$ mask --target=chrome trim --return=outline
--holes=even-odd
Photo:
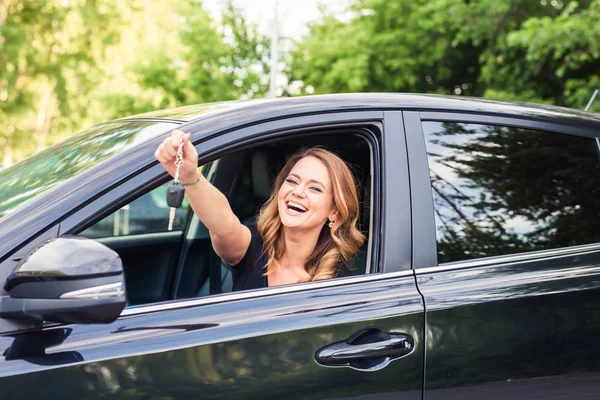
[[[131,308],[126,308],[121,312],[120,317],[127,317],[141,314],[185,308],[217,303],[254,298],[278,294],[298,292],[303,291],[344,285],[356,283],[370,282],[380,280],[387,280],[395,278],[413,275],[413,270],[407,270],[385,274],[371,274],[360,276],[335,279],[281,286],[282,287],[271,287],[249,291],[237,292],[215,295],[192,299],[186,299],[179,301],[171,301],[164,303],[149,305],[135,306]]]
[[[115,283],[107,284],[64,293],[58,297],[64,299],[103,299],[107,298],[123,296],[125,294],[123,284],[122,282],[117,282]]]
[[[415,269],[416,275],[459,269],[508,263],[514,262],[529,261],[551,257],[558,257],[571,255],[581,253],[586,253],[596,251],[600,251],[600,243],[584,245],[559,249],[545,250],[514,255],[506,256],[492,257],[470,261],[447,263],[437,266]]]
[[[151,233],[129,234],[123,234],[111,236],[102,237],[93,239],[105,245],[110,245],[128,240],[130,238],[134,238],[140,240],[150,239],[165,238],[165,239],[174,237],[182,234],[182,230],[180,228],[179,230]],[[122,208],[115,211],[120,211]]]

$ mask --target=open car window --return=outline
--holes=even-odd
[[[146,304],[176,299],[193,298],[231,292],[233,285],[232,269],[213,252],[208,230],[194,215],[185,199],[182,208],[177,209],[173,232],[167,231],[169,209],[166,203],[166,189],[168,183],[144,194],[123,207],[114,211],[83,231],[81,235],[96,239],[118,252],[124,264],[126,288],[129,305]],[[319,145],[333,151],[345,160],[352,170],[358,183],[360,209],[359,228],[368,238],[352,262],[352,275],[361,275],[369,272],[370,237],[372,206],[373,161],[370,144],[361,134],[344,131],[338,134],[318,135],[308,135],[295,139],[289,139],[232,152],[201,167],[201,171],[209,181],[227,197],[233,211],[243,224],[250,226],[255,225],[258,212],[271,193],[276,175],[289,156],[299,148]]]

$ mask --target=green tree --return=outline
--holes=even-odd
[[[135,0],[124,2],[113,0],[0,0],[0,153],[3,165],[7,166],[44,147],[98,122],[155,109],[197,103],[255,97],[266,92],[268,69],[268,40],[259,34],[256,27],[246,22],[239,11],[230,2],[224,10],[222,21],[213,21],[198,0]]]
[[[530,101],[583,108],[599,82],[600,53],[599,49],[600,25],[600,0],[556,0],[550,1],[510,0],[506,1],[486,0],[353,0],[348,10],[349,19],[343,21],[325,12],[321,21],[311,26],[307,37],[299,42],[288,72],[290,81],[302,81],[305,94],[310,85],[316,93],[367,91],[411,92],[457,94],[503,99]],[[596,104],[594,110],[600,110],[600,105]]]
[[[115,92],[106,97],[106,106],[115,105],[114,116],[126,115],[135,112],[181,105],[228,100],[260,96],[266,92],[268,40],[260,35],[255,26],[248,24],[237,9],[230,2],[223,12],[223,18],[220,24],[212,20],[199,2],[191,0],[177,2],[178,7],[172,7],[171,1],[158,1],[156,7],[161,10],[145,16],[144,21],[159,25],[161,36],[148,40],[142,39],[142,44],[131,50],[136,54],[127,69],[136,85],[129,93]],[[152,30],[151,26],[143,26],[142,30]],[[154,15],[160,16],[160,20],[152,21]]]
[[[551,11],[543,14],[532,15],[515,29],[506,32],[500,46],[490,50],[482,57],[485,67],[482,72],[482,79],[490,88],[490,95],[512,98],[519,98],[519,93],[523,93],[539,101],[582,109],[589,99],[593,88],[599,87],[600,53],[600,1],[596,0],[583,1],[551,2],[563,7],[551,6],[549,2],[540,8]],[[600,110],[600,106],[596,103],[593,110]]]
[[[111,0],[82,0],[75,2],[52,0],[42,2],[34,0],[2,0],[0,12],[0,130],[2,134],[3,164],[8,165],[27,154],[45,147],[50,141],[49,136],[60,131],[69,131],[79,126],[80,121],[88,116],[87,102],[82,95],[101,82],[102,74],[102,60],[107,49],[118,42],[120,29],[135,4]]]
[[[289,79],[303,81],[305,88],[312,85],[316,93],[366,91],[451,93],[454,88],[466,83],[464,90],[468,93],[477,94],[476,84],[479,68],[477,62],[480,49],[472,44],[457,44],[454,48],[452,28],[446,22],[447,14],[432,12],[435,8],[426,0],[409,1],[393,0],[359,0],[353,2],[349,10],[350,20],[346,23],[326,13],[322,22],[312,25],[308,36],[296,47]]]

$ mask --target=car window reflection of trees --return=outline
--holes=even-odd
[[[594,221],[600,211],[595,199],[599,196],[600,170],[594,140],[585,138],[509,127],[453,123],[425,122],[423,126],[426,138],[437,230],[438,262],[446,262],[599,242],[600,232]]]

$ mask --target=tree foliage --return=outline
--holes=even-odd
[[[196,103],[265,96],[268,89],[270,41],[229,2],[218,21],[210,16],[200,0],[129,0],[0,0],[0,161],[5,167],[38,150],[97,122],[154,109]],[[346,12],[336,16],[324,9],[322,18],[310,25],[308,34],[296,43],[291,53],[281,53],[289,85],[282,89],[285,96],[299,93],[366,92],[410,92],[455,94],[537,102],[583,108],[596,88],[600,86],[600,0],[350,0]],[[600,100],[591,109],[600,110]]]
[[[494,0],[354,0],[349,9],[350,17],[346,22],[326,13],[322,21],[311,26],[308,36],[298,44],[289,73],[290,81],[301,81],[305,92],[327,93],[332,92],[377,91],[444,93],[536,102],[583,108],[599,83],[598,71],[600,66],[599,38],[600,34],[600,0],[543,0],[539,1],[521,0],[498,1]],[[600,110],[597,103],[593,110]]]
[[[0,152],[2,165],[6,166],[87,126],[106,120],[155,109],[189,104],[260,96],[265,90],[269,70],[265,61],[268,56],[268,40],[259,34],[255,26],[246,22],[238,9],[229,4],[223,11],[222,21],[214,21],[198,0],[133,0],[124,2],[115,0],[0,0]]]
[[[117,42],[129,10],[133,6],[124,6],[122,2],[114,0],[103,0],[67,2],[56,0],[41,1],[31,0],[3,0],[0,5],[0,143],[4,151],[4,164],[10,164],[13,158],[20,158],[25,154],[45,146],[49,135],[61,130],[69,130],[88,117],[87,100],[79,93],[85,93],[101,82],[103,59],[107,50]]]

